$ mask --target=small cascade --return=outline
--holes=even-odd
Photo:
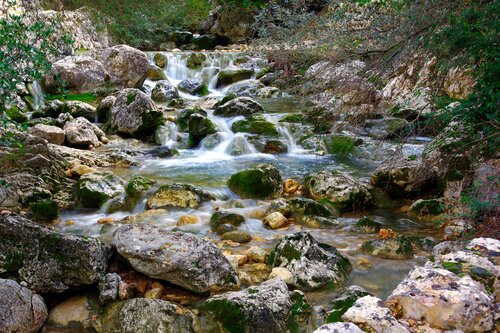
[[[44,96],[40,82],[41,81],[34,81],[32,84],[32,94],[34,105],[34,107],[35,111],[44,106],[45,102]]]

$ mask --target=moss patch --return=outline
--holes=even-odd
[[[363,141],[362,140],[353,138],[348,136],[336,135],[332,135],[324,138],[323,141],[327,151],[329,154],[348,155],[352,153],[355,149],[355,147],[360,145]]]
[[[45,99],[48,101],[56,100],[71,101],[79,101],[91,104],[96,102],[98,97],[94,94],[90,93],[85,93],[83,94],[79,94],[57,95],[53,95],[49,94],[45,95]]]
[[[233,132],[242,132],[260,135],[279,136],[279,133],[276,127],[273,123],[269,122],[261,115],[252,115],[246,119],[237,121],[233,123],[232,128]]]
[[[51,221],[59,217],[59,208],[56,202],[51,199],[43,199],[30,204],[30,208],[32,212],[34,220]]]
[[[224,329],[231,333],[238,333],[245,332],[246,324],[246,317],[240,306],[230,301],[223,299],[219,300],[209,300],[205,302],[203,306],[203,310],[210,313],[215,319],[221,323]]]

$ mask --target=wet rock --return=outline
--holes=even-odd
[[[486,291],[483,285],[468,276],[460,277],[446,270],[427,267],[416,267],[409,275],[390,295],[387,302],[400,313],[403,318],[417,320],[423,319],[433,327],[445,330],[457,329],[466,332],[486,332],[492,330],[494,323],[496,310],[492,298]]]
[[[119,286],[121,281],[121,277],[115,273],[108,273],[100,279],[98,287],[99,291],[99,301],[103,304],[114,301],[118,300],[119,294]]]
[[[158,299],[136,298],[114,303],[107,308],[102,317],[102,325],[100,333],[123,333],[127,332],[142,333],[175,332],[197,333],[201,331],[196,317],[191,311],[184,309],[173,303]]]
[[[81,203],[84,208],[98,208],[107,201],[125,192],[124,186],[126,182],[110,172],[94,172],[83,175],[79,180],[76,187],[76,195],[77,201]]]
[[[108,96],[104,98],[103,98],[96,109],[97,116],[99,122],[104,123],[108,122],[110,118],[112,108],[113,108],[114,104],[116,101],[116,97],[114,96]]]
[[[38,331],[44,323],[47,317],[47,308],[43,299],[40,295],[36,295],[30,290],[20,285],[16,281],[10,280],[0,279],[0,331],[7,333],[34,333]]]
[[[325,200],[336,206],[342,211],[352,211],[365,209],[370,207],[372,203],[372,198],[370,193],[366,187],[348,175],[339,172],[323,171],[307,176],[304,181],[304,185],[313,199],[318,200]]]
[[[216,211],[212,216],[209,223],[211,231],[215,232],[219,234],[222,234],[227,231],[226,225],[228,224],[237,227],[245,221],[244,217],[238,214],[229,212],[221,211]],[[223,228],[220,227],[223,226]]]
[[[176,149],[167,147],[165,146],[160,146],[162,147],[158,147],[151,150],[150,153],[152,156],[162,158],[169,158],[178,155],[179,153]]]
[[[404,236],[395,237],[395,238],[371,240],[363,243],[361,248],[364,253],[371,255],[375,257],[386,259],[411,259],[413,256],[413,249],[412,244],[408,238]]]
[[[268,140],[262,150],[262,153],[269,154],[284,154],[288,152],[288,146],[284,143],[282,141],[276,140]]]
[[[230,231],[222,234],[221,238],[223,239],[221,240],[229,240],[238,243],[247,243],[251,241],[252,239],[251,235],[247,232],[241,231]]]
[[[389,117],[386,117],[382,119],[370,119],[365,122],[365,129],[370,137],[381,140],[384,139],[392,139],[396,138],[403,133],[404,130],[408,127],[410,123],[405,119]]]
[[[262,263],[266,262],[266,260],[268,253],[264,250],[261,248],[256,246],[252,246],[247,250],[246,254],[249,260],[258,263]]]
[[[201,293],[211,290],[233,288],[237,283],[237,274],[218,248],[211,242],[193,235],[182,233],[165,231],[154,226],[145,224],[122,226],[115,231],[113,238],[113,243],[116,247],[119,254],[127,260],[134,269],[150,277],[167,281],[197,293]]]
[[[60,127],[38,124],[29,129],[30,134],[41,138],[46,140],[50,143],[61,145],[64,143],[65,136],[65,132]]]
[[[153,87],[151,98],[152,96],[153,101],[158,102],[168,102],[174,99],[179,98],[179,94],[176,88],[172,85],[166,80],[157,83],[154,88]]]
[[[176,224],[176,226],[181,227],[181,226],[197,224],[200,222],[200,218],[198,216],[194,215],[184,215],[180,217]]]
[[[269,274],[269,279],[280,279],[284,281],[287,285],[293,285],[293,275],[288,269],[281,267],[274,267],[272,270],[270,276]]]
[[[260,285],[250,287],[242,291],[228,293],[210,298],[203,304],[202,310],[221,325],[224,329],[230,332],[264,333],[271,332],[283,332],[287,330],[292,303],[287,286],[282,280],[274,279],[265,282]]]
[[[168,60],[168,58],[165,54],[159,53],[155,53],[153,57],[153,62],[154,60],[155,65],[161,68],[165,68],[167,64]]]
[[[163,70],[163,69],[155,65],[151,65],[150,70],[149,68],[148,78],[153,81],[157,81],[166,80],[167,78],[167,76]]]
[[[199,107],[192,107],[194,108],[185,109],[180,112],[176,120],[176,123],[179,128],[179,130],[183,131],[189,128],[189,120],[192,114],[199,114],[206,117],[208,113]]]
[[[228,181],[228,185],[231,190],[243,198],[264,199],[270,199],[278,197],[280,195],[282,188],[282,178],[278,169],[273,164],[257,164],[252,167],[232,175]]]
[[[217,128],[215,124],[208,118],[200,114],[194,113],[189,118],[189,147],[197,147],[201,141],[203,139],[207,136],[211,134],[215,134],[217,132]]]
[[[280,89],[276,87],[261,87],[256,93],[256,97],[264,99],[269,98],[278,98],[282,96],[282,93]],[[261,82],[262,82],[264,83],[265,82],[261,79],[260,83]]]
[[[203,63],[207,58],[205,54],[204,53],[194,52],[190,54],[187,60],[186,64],[188,68],[195,68],[202,65]]]
[[[368,330],[379,333],[409,333],[409,331],[396,320],[389,309],[385,308],[382,301],[376,297],[366,296],[357,300],[342,317],[342,321],[351,322],[357,325],[364,330]]]
[[[194,36],[192,43],[200,50],[210,50],[214,49],[217,45],[218,44],[217,40],[217,36],[213,35],[203,35],[199,36]]]
[[[352,268],[349,260],[341,255],[335,247],[323,243],[319,243],[308,233],[297,233],[285,237],[275,248],[273,252],[269,255],[268,263],[274,267],[283,267],[288,269],[293,275],[293,286],[301,290],[308,291],[327,286],[333,288],[344,282],[347,278]]]
[[[287,201],[288,208],[290,212],[290,216],[299,224],[314,228],[325,228],[338,227],[339,223],[335,218],[339,216],[340,214],[335,208],[324,205],[322,203],[306,198],[294,198]]]
[[[202,96],[207,95],[208,91],[208,89],[206,85],[202,79],[185,79],[179,83],[178,88],[181,91],[194,95]]]
[[[258,80],[245,80],[236,83],[232,85],[231,86],[228,90],[228,93],[234,95],[238,97],[256,97],[261,89],[264,88],[264,84],[262,83]]]
[[[361,232],[372,233],[378,233],[383,225],[370,218],[365,216],[363,218],[359,219],[356,223],[354,227],[357,230]]]
[[[331,310],[327,312],[326,317],[326,321],[329,323],[342,321],[341,317],[349,308],[353,306],[358,299],[372,294],[366,292],[363,288],[354,285],[349,287],[345,291],[335,298],[330,302]]]
[[[255,113],[261,112],[265,109],[258,103],[252,99],[247,97],[239,97],[229,101],[224,104],[217,107],[214,112],[214,115],[226,117],[245,116],[249,116]]]
[[[220,71],[218,75],[218,79],[217,86],[227,85],[238,82],[243,80],[250,79],[253,74],[253,69],[242,68],[235,66],[229,66]]]
[[[326,324],[321,326],[316,330],[312,333],[365,333],[360,328],[352,323],[329,323],[331,324]]]
[[[97,315],[101,309],[97,301],[93,295],[77,295],[79,296],[74,296],[59,303],[50,310],[47,322],[42,331],[48,333],[55,332],[93,332],[95,328]]]
[[[105,274],[109,258],[111,254],[110,248],[94,238],[86,238],[63,234],[34,224],[23,218],[15,216],[6,217],[2,216],[0,220],[0,236],[2,240],[0,244],[0,271],[13,276],[27,283],[30,288],[39,292],[61,292],[73,287],[92,284],[96,282]]]
[[[185,184],[170,184],[160,186],[148,199],[146,204],[148,209],[169,208],[167,207],[194,208],[199,206],[202,202],[214,200],[214,197],[209,193],[201,189],[191,185]]]
[[[100,145],[100,140],[105,137],[104,132],[95,125],[91,123],[87,119],[80,117],[65,123],[64,128],[65,136],[67,145],[71,147],[85,149],[96,147]]]
[[[110,121],[108,125],[111,131],[115,131],[120,134],[138,138],[146,138],[152,136],[157,128],[164,124],[163,113],[157,109],[155,104],[148,95],[137,89],[124,89],[118,93],[116,100],[111,111]]]
[[[140,176],[136,176],[130,180],[127,184],[125,188],[125,192],[127,196],[132,199],[137,200],[141,198],[155,183],[157,182],[153,180],[146,177]]]
[[[420,217],[433,216],[437,216],[445,212],[445,206],[440,200],[436,199],[419,199],[413,203],[410,207],[408,212],[413,215]]]
[[[274,229],[278,229],[284,227],[288,225],[288,219],[279,212],[275,212],[266,216],[262,221],[264,225],[268,225],[270,228]]]
[[[44,117],[50,117],[57,118],[62,114],[67,113],[74,117],[83,117],[90,121],[90,122],[94,122],[97,116],[96,108],[86,103],[79,101],[66,101],[54,100],[49,102],[39,111],[33,112],[33,117],[36,118],[41,116]]]
[[[232,131],[236,133],[239,132],[249,133],[259,135],[276,136],[280,135],[275,125],[267,120],[261,115],[252,115],[248,117],[248,118],[234,122],[231,127]]]

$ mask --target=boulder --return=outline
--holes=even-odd
[[[279,212],[275,212],[266,216],[262,221],[264,225],[268,225],[269,227],[273,229],[277,229],[282,228],[288,225],[288,219]]]
[[[236,83],[232,85],[231,86],[226,93],[233,94],[238,97],[244,97],[242,96],[251,97],[255,97],[259,94],[258,93],[261,88],[264,88],[264,84],[262,83],[258,80],[245,80]]]
[[[273,252],[269,255],[268,262],[272,267],[283,267],[289,270],[293,276],[293,286],[301,290],[309,291],[324,287],[334,288],[343,283],[347,278],[352,268],[351,264],[348,259],[341,255],[336,248],[327,244],[319,243],[308,233],[302,232],[286,236],[283,240],[278,243]]]
[[[193,113],[189,118],[189,143],[188,141],[190,147],[197,147],[202,140],[207,136],[211,134],[215,134],[217,132],[217,128],[215,124],[208,118],[198,113]]]
[[[200,332],[199,325],[195,314],[188,310],[182,308],[176,304],[164,300],[143,298],[136,298],[114,303],[107,307],[102,316],[102,326],[100,332],[105,333],[121,333],[130,332],[139,333],[180,332],[193,333]]]
[[[230,66],[221,70],[218,75],[218,79],[217,86],[227,85],[251,78],[254,72],[252,69],[238,67],[236,66]]]
[[[174,207],[187,208],[196,208],[203,202],[212,200],[216,200],[211,194],[197,187],[187,184],[170,184],[168,185],[162,185],[148,198],[146,203],[147,209],[154,209]]]
[[[39,292],[61,292],[73,287],[96,283],[106,272],[108,265],[108,260],[111,255],[110,247],[105,245],[96,239],[63,234],[32,223],[28,220],[17,216],[1,216],[0,221],[0,236],[2,240],[0,244],[0,272],[16,277],[20,280],[25,281],[30,288]]]
[[[208,94],[208,90],[207,86],[202,79],[186,79],[182,81],[181,81],[177,87],[180,91],[193,95],[203,96]]]
[[[170,41],[174,42],[177,46],[188,44],[193,40],[193,34],[189,31],[175,31],[171,33],[170,37]]]
[[[378,233],[382,227],[382,224],[378,222],[373,219],[366,216],[364,216],[364,217],[358,220],[354,226],[354,229],[359,232],[368,233]]]
[[[66,141],[66,144],[71,147],[78,148],[87,149],[99,146],[100,144],[100,140],[106,137],[104,133],[100,128],[93,124],[83,117],[80,117],[73,120],[69,121],[64,125],[64,129]]]
[[[146,138],[152,136],[157,128],[164,124],[164,120],[163,113],[157,109],[155,104],[148,95],[137,89],[124,89],[118,93],[116,101],[111,111],[110,121],[108,125],[111,130],[123,135],[139,138]]]
[[[61,128],[54,126],[38,124],[30,128],[29,132],[30,134],[41,138],[46,140],[50,143],[61,145],[64,143],[65,137],[65,132]]]
[[[47,317],[47,308],[43,299],[40,295],[35,294],[30,290],[22,286],[15,281],[11,280],[0,279],[0,331],[6,333],[37,333],[44,323]]]
[[[167,102],[177,98],[179,98],[179,94],[176,88],[172,85],[167,80],[163,80],[158,82],[153,89],[151,94],[153,101],[158,102]]]
[[[209,223],[211,231],[215,232],[219,234],[224,234],[225,232],[234,230],[245,221],[244,217],[238,214],[229,212],[221,211],[216,211],[212,216]],[[234,226],[233,230],[230,226],[228,229],[228,225]]]
[[[257,286],[253,286],[241,291],[228,293],[210,298],[202,305],[202,311],[219,323],[228,332],[262,333],[275,332],[283,332],[287,331],[292,303],[287,285],[281,279],[274,279],[265,282]]]
[[[278,98],[282,96],[283,94],[279,88],[275,87],[262,87],[257,91],[255,96],[262,99],[273,98]],[[262,80],[262,78],[260,82],[264,82]]]
[[[195,68],[202,65],[203,63],[207,58],[207,56],[203,53],[198,52],[194,52],[190,54],[187,60],[186,64],[188,68]]]
[[[96,109],[97,117],[99,122],[104,123],[108,122],[110,117],[111,111],[116,100],[116,96],[107,96],[101,100],[97,108]]]
[[[261,152],[265,154],[284,154],[288,152],[288,145],[282,141],[278,140],[267,140]]]
[[[327,206],[319,202],[305,198],[294,198],[286,202],[287,208],[289,212],[289,216],[293,218],[296,223],[313,228],[326,228],[339,227],[339,222],[335,219],[341,215],[334,207]]]
[[[326,324],[321,326],[312,333],[365,333],[360,328],[352,323],[329,323],[331,324]]]
[[[200,294],[211,290],[232,288],[238,283],[236,272],[222,253],[212,242],[187,233],[169,232],[148,224],[122,226],[115,231],[113,238],[113,243],[116,247],[118,253],[128,261],[134,269],[152,278],[164,280]]]
[[[330,302],[331,310],[326,313],[326,321],[329,323],[342,321],[341,317],[349,308],[353,306],[356,301],[360,298],[370,295],[369,293],[359,286],[353,285],[348,288]]]
[[[233,230],[234,231],[229,231],[222,234],[221,239],[224,240],[229,240],[238,243],[247,243],[251,241],[252,239],[251,235],[247,232],[243,231]]]
[[[161,68],[165,68],[168,62],[168,58],[165,54],[161,53],[155,53],[153,57],[153,62],[154,60],[155,65]]]
[[[266,120],[261,114],[255,114],[250,116],[245,119],[236,121],[231,126],[232,131],[236,133],[241,132],[255,134],[260,135],[275,136],[279,136],[279,132],[274,124]]]
[[[372,198],[370,193],[366,187],[351,177],[343,173],[328,171],[323,171],[321,172],[312,174],[306,177],[303,183],[312,198],[316,200],[324,200],[339,208],[342,211],[351,211],[362,210],[370,207],[372,203]]]
[[[281,193],[282,187],[282,178],[279,170],[273,164],[256,164],[250,168],[232,175],[227,182],[230,190],[234,192],[243,198],[264,199],[270,199],[278,197]]]
[[[153,81],[167,80],[167,76],[163,70],[163,69],[155,65],[151,65],[151,66],[148,73],[148,78]]]
[[[192,114],[199,114],[206,117],[208,113],[199,107],[192,107],[194,108],[185,109],[180,112],[177,117],[176,122],[177,126],[178,126],[180,131],[185,131],[189,126],[189,120]]]
[[[203,35],[199,36],[195,36],[192,41],[196,48],[200,50],[211,50],[213,49],[218,45],[217,36],[213,35]]]
[[[142,176],[137,176],[133,178],[126,184],[125,190],[126,196],[131,198],[138,199],[146,193],[146,192],[157,182],[153,180]]]
[[[96,121],[97,115],[97,111],[93,106],[83,102],[79,101],[67,101],[53,100],[53,101],[46,103],[42,110],[33,113],[34,117],[40,116],[57,118],[62,114],[67,113],[74,117],[83,117],[92,122]]]
[[[409,259],[413,258],[413,249],[411,241],[407,237],[403,236],[399,236],[394,238],[370,240],[362,244],[361,248],[364,253],[371,255],[375,257],[386,259]]]
[[[229,101],[224,104],[217,107],[214,111],[214,115],[219,116],[226,117],[247,116],[264,111],[264,107],[252,99],[247,97],[239,97]]]
[[[119,177],[110,172],[95,172],[82,175],[76,186],[76,197],[78,202],[85,208],[98,208],[107,201],[120,195],[125,191],[124,184],[125,186],[125,181]]]

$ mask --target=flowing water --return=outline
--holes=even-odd
[[[219,133],[205,140],[195,149],[183,149],[182,136],[174,123],[168,123],[161,140],[163,145],[178,149],[181,154],[172,158],[158,158],[150,157],[142,159],[140,166],[129,168],[116,168],[111,170],[126,179],[139,175],[150,177],[161,183],[187,183],[202,187],[215,195],[218,200],[207,203],[196,209],[170,209],[164,213],[147,218],[146,222],[168,229],[177,230],[176,222],[184,214],[196,215],[201,219],[200,223],[183,227],[179,229],[219,241],[220,237],[209,232],[208,221],[216,208],[223,208],[245,216],[246,221],[241,228],[260,240],[234,249],[234,252],[242,252],[252,244],[270,250],[282,235],[306,229],[312,233],[318,240],[335,246],[352,261],[354,268],[348,283],[360,285],[377,296],[384,297],[400,282],[419,258],[398,261],[378,259],[362,254],[359,249],[363,241],[373,239],[374,235],[361,234],[349,230],[349,226],[356,222],[359,217],[367,215],[399,233],[417,233],[421,235],[432,235],[432,228],[412,219],[394,209],[376,210],[338,218],[343,227],[336,229],[310,229],[293,226],[287,231],[277,231],[266,229],[260,220],[253,218],[255,209],[264,210],[269,202],[258,200],[241,200],[227,188],[226,181],[234,173],[259,162],[269,162],[277,166],[284,177],[300,180],[309,173],[324,170],[341,170],[366,183],[379,162],[400,148],[407,156],[421,154],[425,138],[416,138],[410,143],[400,145],[363,138],[365,143],[349,158],[332,155],[319,156],[297,144],[300,127],[280,123],[279,119],[295,110],[296,101],[292,98],[276,98],[258,101],[264,106],[266,119],[277,125],[282,139],[288,147],[288,154],[273,155],[258,153],[246,134],[231,132],[231,124],[242,117],[227,118],[215,117],[210,109],[207,116],[217,125]],[[232,64],[239,58],[239,53],[206,53],[207,58],[201,67],[195,70],[186,67],[188,53],[166,53],[169,65],[164,69],[169,81],[176,86],[185,78],[203,78],[208,84],[210,97],[222,98],[229,87],[216,88],[217,73],[220,69]],[[116,220],[131,214],[131,212],[118,212],[108,215],[105,207],[96,211],[86,210],[64,212],[61,220],[72,220],[75,224],[68,225],[62,224],[62,229],[67,232],[100,237],[108,241],[115,227],[97,224],[98,218],[111,217]],[[325,290],[308,294],[315,305],[328,303],[333,293]],[[133,213],[144,212],[145,204],[144,200],[135,207]],[[127,144],[123,141],[113,141],[104,149]],[[146,90],[152,89],[155,83],[149,80],[145,84]],[[183,94],[183,98],[194,101],[200,97]],[[257,61],[250,65],[258,69]]]

